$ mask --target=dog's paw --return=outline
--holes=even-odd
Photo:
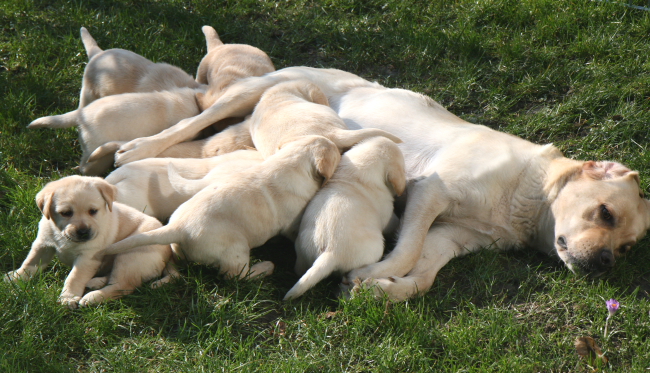
[[[74,309],[78,308],[81,297],[77,296],[75,296],[61,295],[58,300],[59,303],[65,306],[70,309]]]
[[[25,271],[18,269],[17,270],[11,271],[5,274],[4,277],[4,281],[8,282],[12,282],[15,283],[21,281],[26,281],[30,279],[31,278],[30,274]]]
[[[161,153],[165,149],[160,149],[154,140],[149,138],[137,138],[121,146],[115,154],[115,165],[119,167],[132,162],[143,159],[153,157]]]
[[[88,293],[79,301],[79,306],[82,308],[90,306],[93,306],[102,303],[105,299],[103,293],[100,291],[96,290]]]
[[[108,277],[106,276],[104,277],[96,277],[92,279],[87,283],[85,287],[93,290],[102,288],[106,285],[108,281]]]

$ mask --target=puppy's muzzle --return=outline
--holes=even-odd
[[[84,242],[88,241],[92,239],[94,235],[92,229],[87,227],[80,227],[74,231],[74,235],[70,238],[74,241],[77,242]]]

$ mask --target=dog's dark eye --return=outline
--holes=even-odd
[[[71,217],[73,215],[73,211],[71,210],[65,210],[67,211],[63,211],[59,213],[61,216],[66,217]]]
[[[96,209],[90,209],[89,212],[90,215],[93,216],[96,214],[97,214],[98,210]]]
[[[605,205],[601,205],[600,209],[601,217],[604,220],[608,222],[612,222],[613,221],[613,217],[612,215]]]

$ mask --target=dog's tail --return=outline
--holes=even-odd
[[[31,122],[26,128],[63,128],[76,127],[78,124],[78,110],[74,110],[67,113],[59,115],[41,117]]]
[[[113,255],[125,252],[136,247],[150,245],[159,244],[164,245],[173,243],[177,243],[182,240],[182,234],[168,225],[163,227],[153,230],[128,237],[111,245],[101,252],[99,253],[102,255]]]
[[[318,257],[311,267],[285,295],[284,300],[290,300],[298,297],[314,286],[319,282],[329,276],[335,269],[335,261],[331,252],[325,252]]]
[[[110,154],[114,154],[122,145],[126,143],[126,141],[111,141],[113,142],[108,142],[100,146],[93,151],[89,157],[88,162],[96,161]]]
[[[338,148],[343,149],[349,148],[366,139],[378,136],[385,137],[396,143],[402,143],[402,140],[396,136],[390,133],[380,129],[370,128],[365,129],[349,130],[337,129],[330,139],[336,144]]]
[[[171,161],[168,165],[168,178],[171,185],[175,191],[182,195],[187,196],[192,196],[194,195],[210,184],[209,178],[205,177],[201,179],[187,179],[181,176],[177,167]]]
[[[88,31],[85,27],[81,27],[80,32],[81,38],[87,53],[89,61],[94,56],[99,53],[103,51],[98,45],[95,40]]]
[[[210,26],[203,26],[202,29],[206,39],[207,51],[209,52],[213,49],[224,44],[220,39],[218,34],[214,28]]]

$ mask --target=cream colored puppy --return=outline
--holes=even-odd
[[[275,153],[281,144],[292,138],[309,135],[319,135],[327,138],[336,144],[339,149],[344,150],[367,138],[378,136],[382,136],[390,139],[397,143],[402,142],[398,137],[379,129],[348,130],[345,124],[335,111],[330,108],[328,100],[324,93],[314,84],[306,80],[298,80],[281,83],[269,89],[263,94],[250,119],[250,131],[252,140],[256,148],[265,158]]]
[[[344,154],[333,176],[309,203],[301,220],[299,232],[295,245],[297,258],[295,271],[299,274],[304,274],[286,295],[285,300],[297,297],[334,272],[345,273],[353,269],[377,262],[383,256],[384,246],[382,231],[389,225],[393,212],[393,196],[402,194],[406,186],[403,155],[395,143],[383,137],[375,137],[360,142]]]
[[[246,276],[254,277],[271,274],[275,265],[270,262],[262,262],[249,267],[249,253],[251,248],[258,247],[277,234],[292,234],[296,231],[302,211],[324,181],[331,177],[340,159],[339,151],[331,141],[319,136],[308,136],[287,143],[274,155],[263,162],[229,178],[218,181],[205,188],[178,208],[172,215],[169,222],[165,227],[131,237],[109,247],[105,253],[117,253],[140,245],[171,243],[175,253],[186,259],[203,264],[217,266],[227,277]]]
[[[139,211],[162,220],[169,218],[176,208],[189,199],[211,181],[217,181],[223,178],[229,178],[234,174],[261,163],[262,159],[259,153],[254,150],[241,150],[213,158],[197,159],[151,158],[131,163],[117,169],[106,177],[106,181],[114,185],[118,189],[117,201],[132,207]],[[175,177],[168,169],[170,164],[174,165],[179,175]],[[198,180],[187,180],[182,177]]]
[[[202,110],[209,107],[219,98],[223,91],[237,81],[247,77],[260,76],[276,70],[268,55],[258,48],[249,45],[237,44],[224,44],[220,39],[215,29],[209,26],[203,26],[202,30],[206,38],[208,52],[199,65],[196,78],[197,82],[210,86],[205,95],[198,95],[197,99]]]
[[[129,294],[144,282],[160,276],[165,272],[165,277],[153,283],[152,287],[165,283],[178,274],[171,260],[172,251],[169,245],[152,245],[139,247],[128,252],[114,256],[106,256],[101,253],[108,245],[132,235],[161,227],[158,221],[120,203],[114,203],[116,188],[100,178],[70,176],[49,183],[36,195],[36,203],[44,215],[39,224],[38,234],[27,257],[19,269],[8,273],[6,278],[13,281],[30,279],[38,270],[45,269],[55,254],[63,264],[73,267],[66,280],[59,301],[70,308],[89,306]],[[84,295],[85,287],[98,289]]]
[[[82,173],[88,175],[98,175],[106,171],[113,163],[113,151],[103,151],[99,154],[92,154],[98,147],[112,141],[128,141],[139,137],[153,135],[175,124],[182,119],[197,115],[200,111],[195,96],[200,91],[190,88],[177,88],[172,90],[164,91],[137,93],[128,93],[103,97],[80,109],[61,115],[42,117],[32,122],[27,128],[61,128],[77,126],[79,131],[79,137],[83,152],[79,168]]]
[[[181,87],[197,88],[201,85],[188,74],[180,68],[164,63],[155,63],[131,51],[116,48],[103,51],[85,28],[83,26],[80,31],[82,41],[86,50],[89,60],[84,72],[79,107],[82,108],[99,98],[111,95],[134,92],[148,92],[166,90]]]

